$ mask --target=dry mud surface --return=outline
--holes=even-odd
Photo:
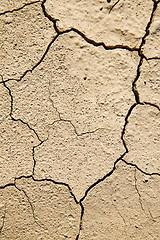
[[[65,239],[78,240],[160,240],[160,77],[160,0],[154,0],[95,0],[85,1],[71,0],[39,0],[35,1],[27,0],[2,0],[0,6],[0,163],[0,240],[46,240],[50,239],[61,240]]]

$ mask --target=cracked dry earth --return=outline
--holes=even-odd
[[[0,239],[5,240],[43,240],[53,239],[96,240],[160,240],[160,103],[160,1],[154,0],[93,0],[88,1],[70,0],[46,0],[40,1],[20,0],[1,0],[0,7],[0,156]]]

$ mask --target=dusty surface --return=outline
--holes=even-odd
[[[68,188],[64,186],[58,186],[51,182],[41,181],[36,182],[31,179],[24,179],[16,180],[16,189],[11,186],[1,191],[1,206],[0,215],[2,223],[5,215],[5,225],[4,229],[1,233],[1,238],[4,239],[53,239],[53,235],[55,239],[73,239],[78,232],[80,208],[75,202],[73,198],[70,194]]]
[[[158,6],[154,16],[152,24],[150,29],[150,33],[146,39],[146,43],[143,48],[143,51],[147,58],[160,58],[160,46],[159,42],[160,34],[160,6]]]
[[[159,51],[160,15],[160,1],[145,0],[131,1],[127,0],[111,1],[65,1],[59,0],[27,1],[2,1],[0,8],[0,156],[0,239],[4,240],[11,239],[72,239],[115,240],[119,239],[152,240],[160,240],[160,163],[160,81],[159,77],[160,61]]]
[[[42,56],[46,50],[48,44],[49,44],[55,33],[53,29],[52,24],[45,18],[41,8],[40,2],[35,4],[27,5],[23,8],[18,11],[8,12],[2,16],[0,13],[0,44],[1,48],[0,57],[0,66],[1,64],[0,74],[3,75],[4,80],[11,79],[18,79],[28,70],[32,70],[39,61]]]
[[[124,158],[128,162],[134,163],[135,164],[141,169],[146,172],[153,173],[155,172],[160,173],[160,167],[159,163],[160,155],[160,147],[159,143],[160,135],[159,129],[160,131],[160,111],[154,107],[149,105],[137,105],[132,112],[131,116],[129,118],[129,122],[126,128],[125,139],[125,141],[129,150],[129,151]]]
[[[108,178],[107,178],[97,186],[89,192],[87,197],[84,201],[84,205],[85,211],[83,221],[83,230],[80,239],[97,239],[101,240],[106,239],[148,239],[159,239],[159,233],[160,221],[159,216],[160,210],[158,197],[160,189],[160,179],[156,177],[147,177],[143,174],[137,171],[135,167],[130,167],[123,163],[118,163],[115,172]]]
[[[144,1],[126,0],[119,1],[111,11],[111,7],[118,1],[111,1],[110,4],[104,0],[92,0],[88,1],[66,0],[68,1],[61,0],[57,1],[49,0],[46,3],[46,10],[54,19],[58,19],[57,24],[60,30],[63,30],[71,28],[75,28],[82,32],[89,38],[97,42],[103,42],[107,45],[127,45],[133,48],[138,47],[145,32],[145,26],[149,20],[152,9],[153,2],[149,0]]]
[[[151,60],[147,62],[145,59],[141,68],[141,75],[138,82],[137,83],[137,88],[140,94],[140,98],[142,102],[149,102],[158,106],[160,106],[160,84],[159,76],[160,62],[159,60]]]

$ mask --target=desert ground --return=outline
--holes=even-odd
[[[160,0],[36,0],[1,0],[0,7],[0,160],[0,240],[106,240],[160,240],[160,234]]]

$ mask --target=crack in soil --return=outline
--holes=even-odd
[[[38,145],[33,147],[33,159],[34,163],[33,168],[33,174],[30,176],[22,176],[14,179],[16,180],[23,178],[31,178],[35,181],[49,181],[55,184],[62,185],[67,187],[76,204],[80,205],[81,209],[79,232],[77,236],[76,235],[76,240],[78,240],[82,229],[83,217],[85,210],[82,203],[87,196],[88,192],[98,184],[103,181],[108,177],[112,175],[116,168],[116,164],[120,161],[123,161],[126,165],[135,166],[135,188],[139,197],[140,202],[142,210],[144,210],[141,199],[141,196],[137,187],[136,169],[137,170],[149,176],[156,175],[160,176],[160,173],[148,173],[140,169],[136,164],[130,163],[123,159],[123,158],[129,151],[125,142],[124,137],[127,125],[129,121],[129,118],[134,108],[138,105],[148,105],[152,106],[156,108],[160,111],[159,106],[148,102],[141,103],[140,100],[139,93],[136,88],[136,83],[140,77],[141,71],[141,67],[143,63],[143,59],[149,60],[160,59],[160,57],[146,58],[142,51],[142,47],[145,45],[147,36],[149,35],[149,30],[152,23],[155,12],[160,1],[153,1],[153,8],[150,19],[147,25],[145,30],[145,34],[142,38],[141,44],[140,44],[139,48],[132,48],[126,45],[107,46],[102,42],[95,42],[94,40],[90,39],[82,32],[75,28],[71,28],[64,31],[60,31],[57,27],[56,22],[59,20],[53,18],[48,14],[46,10],[45,5],[46,0],[41,1],[36,1],[28,3],[17,9],[6,11],[0,14],[3,15],[7,13],[11,13],[22,9],[26,6],[40,2],[44,15],[48,20],[52,22],[55,30],[57,34],[51,41],[48,45],[44,53],[39,61],[30,69],[25,71],[22,76],[18,79],[9,79],[3,82],[3,76],[1,82],[8,91],[9,95],[11,99],[11,110],[9,115],[13,121],[19,121],[27,126],[30,130],[34,132],[40,142]],[[132,84],[132,90],[134,94],[135,98],[135,102],[130,108],[125,118],[125,121],[121,135],[121,139],[125,149],[125,151],[114,163],[113,169],[103,177],[99,179],[86,190],[84,196],[78,202],[70,186],[63,182],[58,182],[51,179],[34,179],[34,172],[36,164],[35,153],[35,148],[41,145],[45,141],[47,141],[47,139],[43,141],[40,139],[36,131],[27,123],[20,119],[16,119],[12,116],[13,110],[13,98],[12,93],[10,89],[5,83],[13,80],[18,82],[22,80],[28,72],[32,72],[43,60],[47,54],[51,46],[60,35],[71,32],[71,31],[75,32],[83,38],[87,43],[91,44],[96,47],[102,46],[106,50],[122,49],[127,50],[133,52],[138,52],[140,59],[137,68],[137,73],[135,78]],[[38,224],[35,216],[34,209],[30,200],[24,190],[18,189],[15,182],[13,183],[9,183],[3,186],[0,186],[0,189],[4,189],[4,188],[12,186],[16,187],[19,191],[23,191],[31,207],[33,215],[34,221]],[[55,122],[62,121],[69,122],[72,126],[77,136],[81,136],[85,134],[90,134],[100,129],[89,132],[79,134],[73,124],[70,120],[61,119],[59,112],[59,119],[51,124],[52,126]],[[2,226],[0,229],[0,233],[2,230],[4,225],[4,221],[5,217],[4,216]],[[115,5],[120,1],[118,0],[112,7],[110,10],[111,11]],[[54,103],[52,100],[52,105],[54,108]]]
[[[5,208],[4,215],[1,217],[3,218],[2,225],[0,228],[0,235],[2,232],[4,227],[6,214],[6,205],[5,203]]]
[[[20,7],[16,9],[14,9],[2,12],[1,14],[0,12],[0,16],[3,15],[8,14],[6,13],[11,13],[16,12],[20,10],[21,10],[27,6],[41,2],[42,1],[38,0],[36,1],[32,1],[34,2],[27,3]]]
[[[137,170],[135,167],[135,172],[134,176],[135,182],[135,188],[139,198],[139,200],[141,207],[142,210],[145,211],[142,203],[141,195],[138,189],[137,185],[137,181],[136,170]]]
[[[57,39],[58,35],[56,35],[51,41],[48,45],[44,53],[38,62],[30,69],[26,70],[23,74],[19,79],[8,79],[4,81],[0,81],[0,84],[3,84],[10,81],[15,81],[19,82],[25,77],[28,72],[31,72],[31,74],[33,70],[38,67],[43,60],[47,54],[50,48],[56,39]]]
[[[29,197],[25,191],[25,190],[18,188],[16,184],[16,177],[15,179],[15,188],[21,192],[23,192],[31,208],[32,213],[35,223],[42,228],[46,230],[48,230],[46,227],[45,229],[43,225],[42,227],[43,224],[41,222],[41,224],[37,221],[40,221],[36,219],[34,208],[31,201]]]

